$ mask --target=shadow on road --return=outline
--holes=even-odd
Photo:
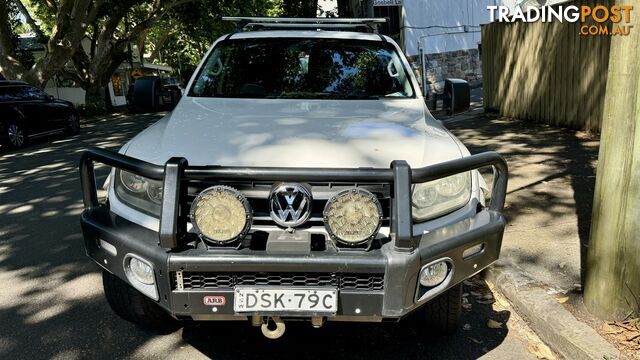
[[[427,335],[425,329],[417,323],[416,319],[408,319],[398,323],[367,324],[327,322],[321,329],[313,329],[308,322],[286,322],[287,330],[282,338],[274,341],[264,338],[259,328],[254,328],[247,322],[219,323],[201,323],[189,324],[184,328],[182,336],[185,341],[207,356],[216,359],[263,359],[267,357],[282,359],[409,359],[427,358],[475,359],[484,355],[502,343],[507,335],[508,329],[487,329],[488,318],[505,324],[511,316],[509,311],[496,312],[489,306],[474,303],[472,313],[464,313],[461,325],[470,330],[460,330],[454,335],[450,337]]]
[[[96,146],[117,149],[133,135],[160,117],[156,114],[127,119],[123,118],[83,125],[80,136],[48,138],[20,150],[0,150],[0,281],[3,285],[0,294],[0,358],[50,357],[59,356],[64,358],[85,357],[89,354],[99,355],[121,341],[134,349],[145,342],[145,338],[130,338],[131,326],[119,324],[106,309],[99,283],[100,277],[96,267],[88,261],[84,254],[78,218],[83,208],[81,198],[78,171],[79,158],[85,147]],[[97,170],[99,181],[104,181],[107,171],[104,167]]]
[[[493,114],[484,114],[481,110],[473,115],[467,115],[445,120],[445,125],[474,153],[486,151],[496,151],[506,158],[509,165],[509,185],[505,214],[509,222],[503,246],[515,260],[517,264],[531,264],[527,271],[540,271],[533,277],[549,284],[567,288],[580,283],[585,265],[595,183],[595,168],[598,155],[598,137],[587,133],[519,120],[501,118]]]

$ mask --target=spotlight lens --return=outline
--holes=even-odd
[[[425,267],[421,270],[419,280],[421,285],[427,287],[433,287],[438,285],[443,282],[446,278],[448,273],[448,267],[446,262],[442,261]]]
[[[205,190],[194,200],[191,211],[191,219],[197,231],[209,240],[220,243],[230,242],[244,236],[248,232],[251,220],[251,214],[247,200],[236,190],[229,187],[221,186],[216,186]]]
[[[146,285],[153,285],[155,281],[154,280],[154,275],[153,270],[150,265],[136,258],[132,257],[130,260],[129,265],[131,272],[137,280]]]
[[[349,245],[356,245],[370,240],[377,232],[381,224],[382,212],[381,206],[375,195],[364,189],[343,190],[327,202],[324,212],[325,226],[330,234],[338,240]]]

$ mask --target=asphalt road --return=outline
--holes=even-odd
[[[228,323],[186,324],[184,329],[170,335],[158,336],[141,330],[113,315],[103,297],[100,270],[84,256],[79,221],[82,206],[77,166],[80,155],[87,147],[96,146],[117,149],[139,131],[158,119],[160,115],[139,115],[117,117],[89,124],[84,124],[80,135],[74,137],[45,139],[20,151],[0,150],[0,359],[77,358],[214,358],[218,359],[285,358],[307,358],[406,359],[425,358],[486,359],[535,358],[526,348],[531,348],[531,339],[525,325],[510,308],[475,302],[475,295],[469,294],[471,309],[465,312],[462,321],[466,329],[449,338],[427,336],[419,328],[407,323],[378,325],[329,323],[321,329],[314,329],[306,323],[289,323],[286,335],[278,341],[269,341],[247,323]],[[468,293],[489,292],[480,281],[464,289]],[[489,318],[505,324],[500,330],[487,327]],[[103,175],[106,169],[97,170]]]

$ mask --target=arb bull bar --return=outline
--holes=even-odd
[[[82,155],[80,162],[80,175],[85,210],[81,219],[88,255],[105,269],[124,279],[121,255],[107,262],[105,250],[100,248],[99,239],[105,239],[117,247],[123,253],[135,253],[152,261],[157,271],[159,299],[158,304],[174,315],[198,319],[201,314],[212,316],[211,308],[202,304],[202,295],[225,295],[229,300],[226,305],[215,310],[217,315],[238,316],[233,309],[233,289],[200,292],[196,295],[175,290],[169,275],[189,271],[227,272],[231,271],[283,272],[384,273],[384,290],[374,293],[341,291],[339,315],[349,320],[355,316],[372,316],[382,318],[400,318],[443,291],[485,268],[498,258],[500,250],[505,221],[501,213],[505,202],[508,172],[505,160],[495,152],[486,152],[421,168],[412,168],[404,161],[393,161],[389,168],[300,168],[189,166],[187,159],[176,157],[170,159],[163,165],[157,165],[101,148],[91,148]],[[315,254],[311,256],[292,256],[211,249],[205,253],[192,250],[183,251],[181,240],[187,231],[186,205],[188,180],[206,180],[210,182],[221,181],[331,183],[390,184],[390,245],[372,252],[348,252],[337,254]],[[494,169],[490,204],[470,217],[428,232],[414,233],[411,203],[412,184],[432,181],[459,173],[490,166]],[[108,215],[109,211],[98,202],[94,163],[100,163],[163,182],[163,196],[158,233],[126,221],[114,221]],[[432,293],[420,293],[416,289],[417,275],[421,267],[441,258],[448,258],[455,268],[452,278]],[[479,243],[485,246],[483,253],[470,261],[463,257],[464,250]]]
[[[93,163],[97,162],[134,173],[151,179],[163,181],[163,201],[160,218],[159,245],[167,249],[177,248],[179,235],[186,232],[186,218],[179,217],[180,201],[186,193],[185,181],[192,179],[199,179],[235,181],[311,182],[382,183],[388,183],[392,185],[391,218],[391,233],[397,248],[414,249],[412,229],[411,184],[428,182],[459,173],[489,166],[494,167],[494,178],[489,211],[501,212],[505,202],[508,172],[505,160],[496,152],[486,152],[421,168],[410,168],[406,161],[397,160],[392,162],[389,169],[357,168],[352,169],[334,168],[297,168],[210,166],[188,166],[187,159],[179,157],[170,158],[164,166],[156,165],[121,154],[99,148],[91,148],[82,155],[80,163],[80,172],[84,206],[88,209],[99,206],[97,195]]]

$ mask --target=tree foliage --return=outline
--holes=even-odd
[[[8,22],[10,38],[16,50],[16,57],[19,62],[27,67],[33,66],[34,62],[34,59],[31,53],[27,50],[20,47],[19,34],[24,33],[26,29],[24,25],[19,19],[20,11],[18,5],[15,3],[11,2],[6,4],[7,8],[7,22]]]
[[[42,87],[55,75],[74,81],[87,91],[87,102],[104,103],[104,90],[115,70],[125,61],[130,60],[132,44],[138,49],[141,58],[146,55],[145,61],[168,64],[178,71],[184,80],[188,77],[211,44],[217,37],[233,29],[233,24],[221,22],[220,16],[301,16],[312,17],[316,15],[317,1],[297,0],[0,0],[0,71],[6,78],[21,79]],[[36,61],[29,60],[18,46],[16,32],[19,11],[30,29],[45,46],[45,55]]]
[[[148,44],[154,49],[147,60],[154,61],[161,60],[180,72],[183,82],[188,79],[200,60],[214,41],[222,35],[233,31],[234,24],[220,21],[221,16],[257,16],[278,15],[278,1],[250,0],[200,0],[182,8],[173,10],[164,21],[169,26],[160,26],[152,30],[148,36]]]

